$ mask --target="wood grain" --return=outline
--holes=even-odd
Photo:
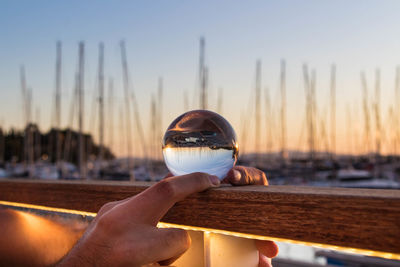
[[[394,190],[354,189],[306,187],[282,186],[249,186],[241,187],[223,186],[219,188],[196,194],[176,204],[161,221],[172,223],[217,229],[310,242],[395,253],[400,253],[400,191]],[[152,183],[100,182],[73,182],[26,180],[0,180],[0,200],[95,212],[106,202],[123,199],[136,194],[147,188]]]

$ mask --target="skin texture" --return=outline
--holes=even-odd
[[[163,180],[137,195],[126,199],[105,204],[99,211],[97,216],[87,228],[82,237],[82,232],[62,224],[40,217],[17,211],[0,209],[0,227],[2,234],[0,241],[0,266],[47,266],[56,264],[63,257],[58,266],[167,266],[171,264],[189,248],[191,241],[186,231],[179,229],[158,229],[156,225],[166,212],[177,202],[194,193],[203,191],[209,188],[219,186],[219,178],[203,173],[194,173],[189,175],[173,177],[169,175]],[[238,185],[254,184],[267,185],[267,180],[264,173],[258,169],[240,166],[236,166],[230,171],[222,182]],[[271,258],[277,255],[278,251],[277,245],[270,241],[256,241],[256,246],[259,251],[259,267],[266,267],[271,266]]]
[[[168,264],[188,249],[191,241],[187,232],[180,229],[160,229],[156,227],[157,223],[170,208],[177,202],[194,193],[203,191],[211,187],[215,187],[219,185],[218,177],[202,173],[195,173],[187,175],[166,178],[136,196],[121,201],[109,203],[103,206],[95,219],[79,242],[64,259],[59,266],[141,266],[152,263]]]
[[[262,185],[267,186],[268,184],[267,178],[265,174],[265,173],[258,169],[250,167],[240,166],[235,166],[228,172],[227,176],[223,179],[222,183],[229,183],[235,186],[252,185]]]
[[[235,166],[228,172],[227,176],[223,179],[222,183],[229,183],[235,186],[252,185],[262,185],[267,186],[268,182],[265,173],[258,169],[250,167],[240,166]],[[267,241],[255,240],[256,247],[259,251],[259,267],[272,267],[271,258],[277,256],[279,249],[275,243],[271,241]]]
[[[0,266],[48,266],[54,264],[67,254],[82,234],[84,229],[71,227],[58,222],[28,213],[14,210],[0,208],[0,227],[1,231],[0,244]]]

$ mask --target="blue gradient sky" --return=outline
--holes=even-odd
[[[288,125],[289,148],[296,148],[305,141],[300,140],[304,109],[304,92],[301,67],[304,62],[317,71],[317,94],[321,118],[326,117],[329,91],[329,70],[331,62],[337,64],[338,123],[338,148],[344,152],[349,151],[346,135],[345,108],[350,105],[354,122],[362,126],[359,73],[362,69],[366,71],[371,93],[374,80],[374,69],[380,66],[382,74],[382,115],[385,123],[389,106],[393,104],[395,67],[400,61],[400,1],[192,1],[2,1],[0,21],[0,119],[6,127],[22,125],[21,98],[19,83],[19,65],[25,64],[28,84],[33,90],[34,107],[40,107],[40,124],[43,129],[50,127],[54,82],[55,48],[56,39],[63,41],[63,124],[66,125],[76,63],[78,41],[84,40],[86,44],[86,131],[91,129],[90,117],[95,85],[97,62],[97,46],[100,41],[105,42],[106,56],[106,77],[114,77],[117,105],[122,106],[121,68],[118,41],[126,39],[131,76],[138,99],[143,119],[147,119],[150,113],[150,94],[156,92],[158,75],[164,76],[165,90],[163,128],[183,111],[183,92],[188,89],[191,100],[196,86],[198,57],[198,40],[202,34],[206,39],[206,60],[210,70],[210,106],[215,107],[218,87],[224,88],[223,114],[233,125],[240,137],[242,132],[240,120],[248,105],[254,85],[255,60],[260,57],[263,63],[263,87],[268,86],[276,110],[278,106],[278,84],[280,58],[285,58],[287,63]],[[125,151],[116,145],[117,152],[122,155]],[[249,141],[246,150],[253,150],[253,145]],[[252,132],[253,122],[247,132]]]

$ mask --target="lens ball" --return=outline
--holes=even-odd
[[[175,176],[182,175],[194,172],[203,172],[218,176],[220,180],[225,177],[228,171],[235,165],[238,155],[238,145],[235,131],[227,120],[217,113],[205,110],[194,110],[182,114],[171,123],[166,132],[163,139],[163,154],[164,160],[170,172]]]

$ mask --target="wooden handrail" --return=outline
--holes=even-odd
[[[214,229],[315,243],[400,254],[400,190],[353,189],[283,186],[246,186],[240,187],[223,186],[193,195],[175,205],[165,216],[161,221],[169,223]],[[0,200],[92,212],[97,212],[100,207],[107,202],[122,199],[139,193],[147,188],[152,183],[134,182],[99,182],[24,180],[7,180],[0,180]]]

